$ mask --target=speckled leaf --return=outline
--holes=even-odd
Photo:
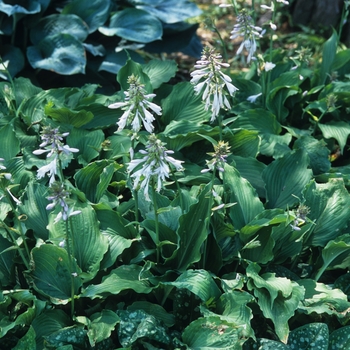
[[[350,326],[346,326],[341,328],[340,328],[332,332],[329,337],[329,346],[328,350],[349,349],[350,349]]]
[[[74,346],[74,348],[87,348],[85,347],[87,340],[87,330],[81,327],[77,326],[70,326],[72,327],[67,327],[57,331],[47,336],[43,336],[48,344],[47,346],[48,348],[52,347],[57,349],[62,347],[68,345]]]
[[[289,335],[288,344],[292,350],[298,350],[302,349],[309,350],[328,350],[329,334],[328,326],[324,323],[310,323],[305,325],[291,331]]]
[[[231,350],[236,349],[237,343],[239,342],[237,329],[227,322],[222,320],[216,316],[209,316],[211,317],[200,318],[194,321],[187,326],[183,332],[182,337],[183,342],[191,349],[196,350],[208,350],[213,349],[217,350],[220,349]]]
[[[344,273],[346,274],[342,275],[335,280],[334,284],[334,288],[337,288],[343,291],[348,297],[350,300],[350,274],[348,273]]]
[[[34,328],[31,326],[30,325],[29,329],[25,335],[19,340],[17,344],[12,350],[35,349],[36,349],[36,342],[35,340],[36,336]]]

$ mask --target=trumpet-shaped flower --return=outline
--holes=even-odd
[[[238,56],[243,50],[244,47],[248,52],[247,62],[249,63],[251,59],[253,59],[254,55],[256,51],[257,47],[256,39],[262,37],[261,32],[262,28],[254,25],[252,17],[248,14],[246,10],[242,10],[237,17],[237,22],[234,27],[231,33],[230,39],[235,39],[239,37],[243,37],[243,40],[237,51]]]
[[[182,165],[183,161],[177,160],[170,156],[174,152],[166,149],[165,144],[158,139],[154,134],[151,134],[146,145],[146,150],[142,150],[139,152],[145,156],[140,159],[133,159],[129,164],[127,169],[134,181],[134,189],[137,189],[139,185],[144,192],[146,200],[150,201],[148,193],[149,185],[154,186],[156,183],[156,190],[159,192],[163,186],[165,181],[169,176],[172,167],[179,171],[183,170]]]
[[[125,97],[125,102],[117,102],[110,105],[107,107],[114,109],[120,108],[125,111],[117,123],[119,131],[123,130],[127,125],[131,125],[132,130],[136,134],[141,130],[142,123],[147,132],[152,133],[154,128],[152,124],[155,119],[150,110],[158,115],[161,115],[161,107],[149,101],[157,95],[153,94],[146,94],[143,83],[141,84],[138,77],[132,75],[128,78],[128,82],[130,85],[128,91],[124,91]]]
[[[200,60],[196,62],[195,69],[191,74],[192,77],[191,82],[194,86],[195,93],[199,94],[203,91],[202,96],[202,100],[205,101],[205,109],[208,110],[210,109],[212,113],[211,122],[218,116],[221,108],[225,108],[230,109],[231,107],[229,102],[226,96],[228,95],[233,96],[238,89],[231,83],[232,79],[221,71],[221,68],[226,68],[230,65],[222,62],[221,55],[216,53],[211,49],[205,47]]]

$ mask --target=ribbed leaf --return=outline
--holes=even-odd
[[[258,131],[248,130],[240,130],[232,136],[229,140],[230,144],[232,144],[231,151],[234,155],[243,157],[247,158],[248,157],[256,158],[259,152],[261,141],[261,137],[260,139]]]
[[[338,37],[337,33],[333,28],[333,33],[331,37],[325,42],[323,49],[322,61],[320,71],[319,80],[318,84],[320,85],[325,83],[328,75],[331,73],[331,68],[335,58],[337,49]]]
[[[2,158],[6,161],[7,161],[14,157],[19,153],[20,149],[20,145],[19,141],[16,136],[12,123],[8,123],[8,124],[0,128],[0,158]]]
[[[171,78],[175,76],[177,69],[177,65],[175,61],[166,61],[156,60],[152,60],[145,64],[142,68],[145,73],[149,76],[153,89],[156,89],[160,87],[162,83],[168,82]]]
[[[264,171],[262,176],[266,184],[267,206],[269,208],[286,208],[287,206],[291,207],[299,201],[297,197],[301,198],[301,195],[306,185],[311,179],[312,175],[312,171],[308,169],[309,161],[307,154],[302,150],[298,150],[294,152],[286,155],[281,158],[276,160],[268,165]]]
[[[304,193],[305,202],[304,204],[310,208],[310,212],[307,217],[316,224],[312,232],[312,234],[304,244],[324,247],[330,240],[334,239],[340,235],[342,229],[346,226],[349,219],[348,213],[344,208],[350,207],[350,196],[343,183],[340,179],[330,179],[328,183],[324,184],[317,184],[314,182],[307,186]]]
[[[264,210],[264,206],[259,199],[254,189],[246,179],[242,178],[237,170],[233,167],[225,163],[224,172],[224,184],[225,198],[227,198],[227,203],[236,203],[235,205],[230,207],[229,212],[230,217],[235,229],[240,229],[251,221],[255,216],[259,214]]]
[[[323,136],[328,139],[329,138],[333,138],[337,140],[339,144],[341,152],[342,154],[348,138],[350,134],[350,127],[349,123],[343,121],[335,122],[337,121],[333,121],[327,124],[323,124],[319,123],[318,126],[322,132]]]

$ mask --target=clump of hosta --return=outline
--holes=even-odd
[[[164,185],[166,180],[170,176],[171,168],[175,168],[177,172],[183,170],[182,161],[177,160],[170,156],[174,152],[166,149],[165,144],[153,134],[151,134],[146,145],[146,149],[138,151],[144,156],[139,159],[132,159],[127,168],[127,169],[134,181],[134,189],[143,189],[146,200],[150,201],[149,194],[148,195],[149,186],[153,186],[159,192]]]
[[[205,109],[208,110],[210,109],[212,113],[211,122],[215,120],[219,114],[221,108],[230,110],[231,106],[227,98],[228,95],[231,96],[239,89],[231,83],[232,79],[227,75],[222,72],[222,68],[228,68],[230,64],[222,62],[222,56],[214,51],[213,49],[207,47],[203,51],[201,59],[197,61],[194,67],[195,69],[191,74],[192,77],[191,82],[194,86],[195,93],[198,94],[202,93],[202,100],[205,101]]]
[[[237,55],[241,54],[244,48],[246,49],[248,53],[247,62],[249,63],[254,57],[255,53],[257,49],[257,44],[256,40],[262,37],[262,28],[255,26],[253,18],[248,14],[247,10],[243,9],[237,16],[237,22],[231,32],[230,40],[231,39],[233,40],[241,37],[242,41],[237,51]]]
[[[125,96],[125,101],[113,103],[107,107],[114,109],[120,108],[125,111],[117,123],[119,132],[125,128],[125,127],[130,125],[134,135],[138,133],[143,125],[146,130],[150,133],[152,133],[154,129],[153,122],[155,119],[153,115],[149,110],[161,116],[161,107],[150,101],[152,99],[157,95],[153,94],[147,94],[143,84],[141,84],[139,78],[132,74],[127,81],[129,85],[128,91],[124,91]]]
[[[62,142],[65,137],[69,135],[69,132],[64,133],[60,133],[58,128],[53,128],[50,126],[43,126],[41,133],[41,137],[42,143],[39,145],[40,149],[33,151],[33,154],[38,155],[42,154],[47,153],[46,157],[49,161],[49,163],[39,168],[37,172],[37,177],[40,179],[44,177],[47,173],[49,176],[49,184],[53,183],[56,179],[56,176],[60,176],[59,172],[60,168],[61,154],[69,156],[73,153],[80,151],[76,148],[72,148]]]

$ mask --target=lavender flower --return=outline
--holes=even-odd
[[[204,87],[205,88],[201,99],[205,101],[205,108],[206,110],[210,109],[212,113],[211,122],[218,116],[221,108],[225,108],[230,109],[231,107],[226,95],[233,96],[238,89],[231,83],[232,79],[221,71],[222,67],[226,68],[230,65],[222,62],[221,55],[216,53],[211,48],[204,48],[201,59],[197,61],[195,66],[196,70],[191,73],[192,78],[190,83],[194,84],[194,89],[196,94],[200,94]]]
[[[82,212],[79,210],[75,211],[69,206],[69,202],[70,192],[66,190],[63,184],[59,182],[54,182],[49,186],[50,195],[46,198],[53,203],[48,204],[46,207],[47,210],[52,210],[57,206],[61,207],[61,210],[55,218],[54,223],[58,223],[61,219],[66,222],[69,217],[80,214]]]
[[[42,149],[34,150],[32,154],[39,155],[47,153],[46,158],[51,161],[37,170],[37,176],[39,179],[44,177],[47,173],[50,179],[49,182],[51,185],[55,180],[55,176],[58,175],[60,155],[63,154],[68,156],[75,152],[79,152],[78,149],[69,147],[68,145],[64,145],[62,141],[64,137],[68,136],[70,134],[68,132],[60,134],[59,128],[51,128],[51,126],[44,126],[41,132],[41,138],[43,142],[38,146]]]
[[[165,144],[158,139],[154,134],[151,134],[146,145],[146,150],[142,150],[139,152],[145,156],[140,159],[133,159],[129,164],[127,169],[129,173],[132,173],[131,177],[135,179],[134,185],[134,189],[138,188],[139,183],[140,185],[140,189],[143,189],[146,200],[150,201],[148,190],[151,181],[152,186],[156,183],[156,189],[159,193],[165,181],[169,177],[170,171],[170,167],[174,167],[178,171],[184,170],[183,169],[181,164],[184,162],[175,159],[169,155],[174,153],[174,152],[165,148]],[[139,169],[135,171],[136,168],[140,168]]]
[[[142,124],[149,133],[153,132],[154,127],[152,123],[155,119],[151,112],[147,109],[151,109],[156,115],[161,115],[161,107],[149,101],[151,99],[157,95],[153,94],[146,94],[143,83],[141,84],[138,77],[132,75],[128,78],[128,82],[130,85],[128,91],[123,92],[126,97],[124,102],[117,102],[107,106],[110,108],[121,108],[125,111],[117,124],[119,126],[118,131],[123,130],[127,125],[131,125],[132,130],[136,134],[140,131]]]
[[[252,17],[251,17],[244,8],[237,17],[237,24],[235,24],[233,29],[231,33],[230,39],[235,39],[239,37],[243,37],[243,40],[237,51],[237,56],[242,52],[244,47],[248,51],[248,55],[247,62],[249,63],[251,59],[253,59],[255,53],[257,48],[256,39],[262,37],[261,32],[262,28],[254,25]]]

